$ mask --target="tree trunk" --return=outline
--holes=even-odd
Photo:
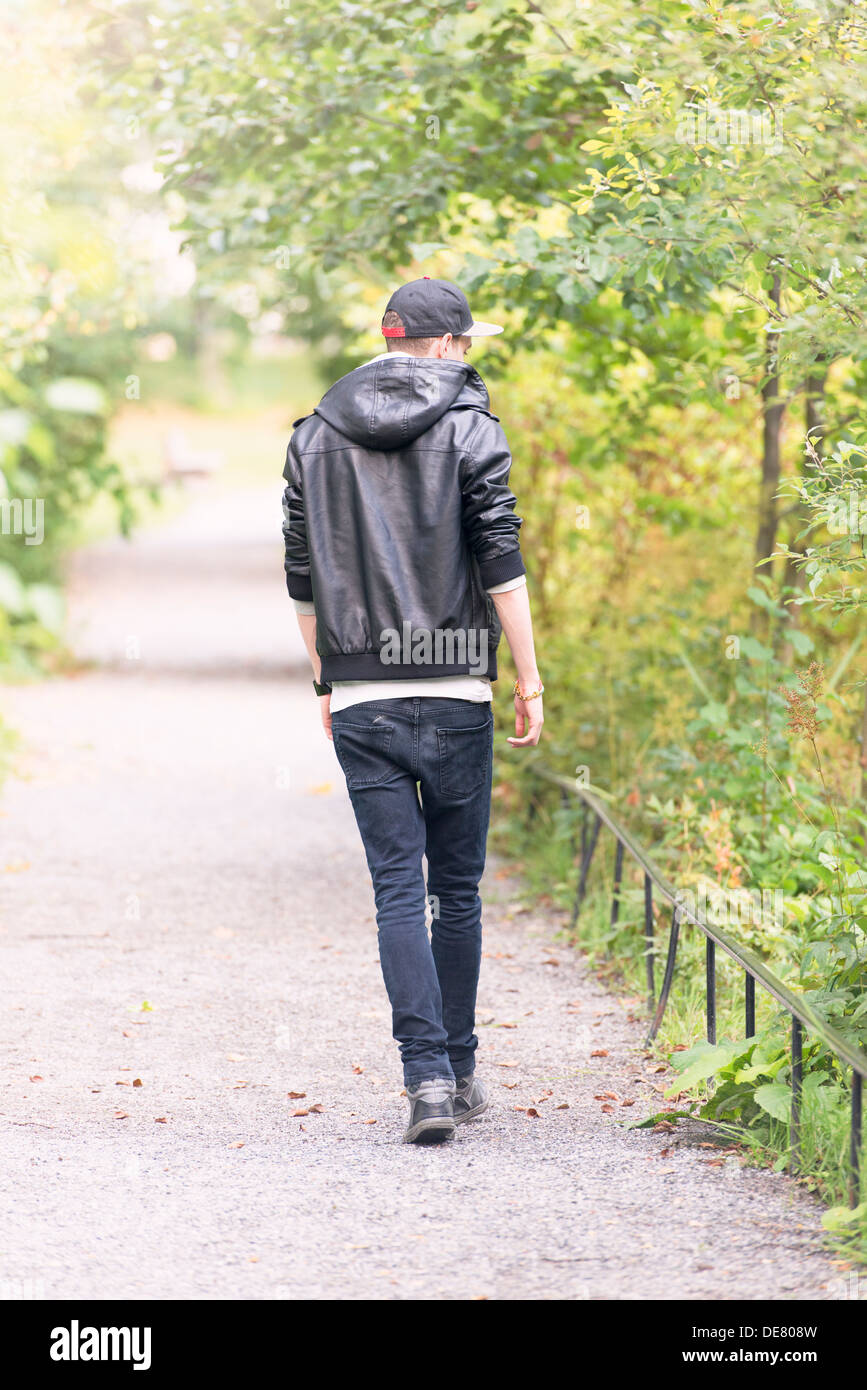
[[[780,398],[778,368],[778,343],[776,334],[768,334],[766,353],[766,378],[762,387],[763,409],[763,447],[761,481],[759,501],[759,522],[756,543],[756,561],[760,562],[770,556],[775,546],[778,517],[776,494],[779,484],[781,466],[780,439],[784,405]],[[780,277],[775,275],[770,297],[775,307],[779,310],[781,295]]]
[[[806,379],[805,430],[820,458],[824,455],[824,392],[827,375],[827,366],[818,374],[812,374]],[[796,590],[803,590],[806,580],[806,574],[802,566],[797,566],[793,558],[787,558],[783,582],[785,587]],[[796,603],[788,603],[788,629],[799,628],[803,607]],[[788,549],[803,555],[803,549],[796,539],[801,523],[796,515],[790,529]],[[787,642],[781,659],[788,665],[792,664],[794,653],[791,644]],[[816,368],[821,368],[821,358],[817,360]]]
[[[199,371],[199,384],[208,401],[218,404],[224,400],[226,395],[226,381],[221,354],[219,336],[215,326],[214,301],[196,292],[193,302],[194,351]]]
[[[815,364],[814,373],[807,378],[806,385],[807,394],[805,416],[806,430],[818,455],[824,458],[825,451],[823,434],[825,429],[824,414],[824,393],[828,370],[827,366],[821,366],[824,359],[821,355]]]
[[[861,772],[861,779],[860,794],[862,802],[867,802],[867,684],[865,686],[864,702],[862,716],[860,745],[861,744],[860,758]]]

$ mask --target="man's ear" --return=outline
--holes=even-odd
[[[438,340],[437,351],[436,355],[440,358],[446,358],[448,354],[448,350],[453,340],[453,334],[447,333]]]

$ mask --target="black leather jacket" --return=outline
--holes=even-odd
[[[397,355],[356,368],[330,388],[312,414],[296,421],[285,459],[284,526],[286,583],[291,597],[314,602],[322,681],[402,679],[470,673],[496,678],[496,647],[501,629],[486,589],[525,573],[517,536],[521,525],[508,483],[511,453],[480,376],[467,362]]]

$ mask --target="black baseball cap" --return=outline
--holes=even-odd
[[[466,336],[474,337],[490,336],[504,331],[502,326],[475,320],[463,291],[455,283],[426,276],[400,286],[391,296],[385,312],[394,311],[401,317],[402,327],[381,328],[385,338],[417,338],[440,337],[449,332],[455,337]]]

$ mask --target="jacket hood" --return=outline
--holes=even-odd
[[[475,407],[490,413],[488,393],[478,372],[468,363],[449,359],[419,358],[395,355],[393,360],[386,358],[363,365],[338,380],[326,393],[314,411],[342,434],[365,448],[380,450],[393,449],[410,443],[432,426],[455,404]]]

